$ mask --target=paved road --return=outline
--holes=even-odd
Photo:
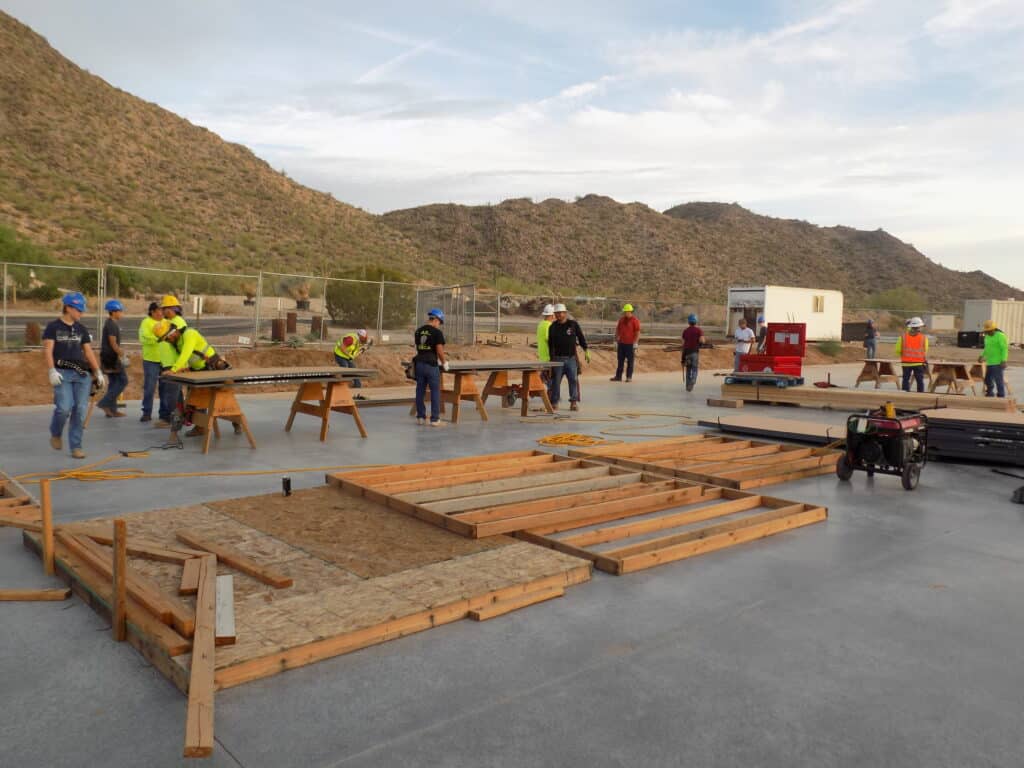
[[[188,320],[205,335],[222,337],[243,335],[251,337],[253,332],[253,317],[218,317],[208,316],[200,319],[198,323]],[[43,327],[55,317],[51,314],[9,314],[6,319],[7,339],[18,340],[24,338],[24,330],[27,323],[34,322]],[[142,316],[125,316],[122,320],[122,331],[126,338],[126,342],[130,343],[135,340],[134,332],[142,320]],[[95,314],[89,313],[82,321],[93,334],[97,332],[97,319]],[[262,323],[265,331],[269,333],[269,317]]]

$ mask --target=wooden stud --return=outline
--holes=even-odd
[[[495,602],[487,606],[469,611],[468,615],[470,619],[477,621],[485,621],[528,606],[563,596],[565,588],[559,587],[553,587],[548,589],[535,592],[526,593],[516,598]]]
[[[52,511],[51,481],[43,478],[40,482],[40,506],[42,518],[41,526],[43,555],[42,555],[44,574],[49,575],[54,575],[54,537]]]
[[[707,405],[713,407],[742,408],[744,403],[743,400],[730,399],[708,398],[707,401]]]
[[[214,699],[216,612],[216,557],[205,557],[201,559],[199,585],[196,602],[196,623],[190,672],[184,750],[184,757],[206,757],[212,754],[214,743]]]
[[[240,551],[228,545],[212,542],[188,530],[180,530],[175,533],[178,540],[188,545],[215,554],[218,560],[232,568],[248,575],[264,583],[277,588],[284,588],[292,586],[293,579],[269,567],[262,565]]]
[[[53,589],[0,589],[0,601],[60,601],[69,598],[71,594],[71,588],[55,588]]]
[[[179,595],[195,595],[198,590],[198,586],[201,557],[187,559],[183,564],[182,576],[179,588]]]
[[[618,475],[609,474],[590,479],[484,494],[473,496],[423,503],[424,508],[444,514],[467,513],[479,509],[538,500],[548,498],[589,493],[596,491],[616,489],[639,482],[641,475],[637,472]]]
[[[676,481],[668,480],[657,483],[639,483],[639,473],[631,475],[607,476],[603,479],[619,477],[634,478],[634,481],[606,489],[585,492],[577,494],[570,491],[525,502],[486,506],[455,514],[458,519],[471,523],[478,523],[518,516],[525,516],[565,508],[573,504],[582,505],[629,498],[640,493],[676,488]],[[559,486],[551,486],[556,491],[564,490]]]
[[[235,645],[236,639],[233,580],[233,575],[217,575],[216,580],[215,646]]]
[[[123,519],[116,519],[113,523],[113,537],[112,614],[112,634],[115,641],[124,641],[127,635],[126,614],[127,592],[127,535],[126,524]]]

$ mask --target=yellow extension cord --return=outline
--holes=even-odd
[[[572,422],[606,423],[611,422],[615,423],[651,417],[671,417],[673,421],[647,425],[624,425],[620,428],[612,427],[600,430],[599,434],[620,437],[630,436],[651,437],[649,433],[622,430],[649,430],[669,428],[685,424],[695,424],[696,420],[684,414],[661,412],[611,412],[602,417],[571,418]],[[536,440],[538,444],[548,446],[571,446],[578,447],[614,444],[622,441],[576,433],[558,433]],[[540,417],[521,418],[520,422],[549,422],[554,423],[568,419],[569,417],[557,414],[545,414]]]

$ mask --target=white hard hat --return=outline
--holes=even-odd
[[[366,329],[358,329],[357,332],[358,337],[362,338],[366,338],[368,337],[368,333]]]
[[[926,325],[920,317],[916,316],[907,321],[907,326],[911,328],[921,328]]]
[[[563,312],[567,312],[567,306],[563,303],[559,303],[554,305],[553,310],[554,313]]]
[[[548,304],[543,307],[542,314],[544,316],[554,314],[555,310],[554,306],[552,304]]]

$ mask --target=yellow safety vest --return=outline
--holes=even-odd
[[[343,359],[353,360],[360,354],[361,350],[357,334],[347,334],[338,340],[334,349],[334,354]],[[346,338],[352,338],[352,343],[346,346],[344,342]]]
[[[179,355],[173,366],[174,370],[181,370],[186,367],[196,371],[206,369],[206,360],[215,354],[215,350],[198,331],[187,326],[180,335],[176,345]]]

